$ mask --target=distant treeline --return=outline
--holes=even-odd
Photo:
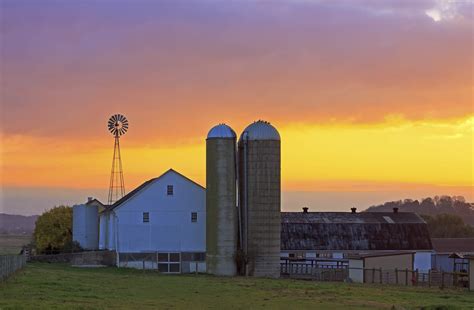
[[[426,215],[421,215],[428,225],[428,229],[432,238],[474,238],[474,226],[464,223],[461,217],[451,214],[439,214],[434,216]]]
[[[369,207],[366,212],[392,212],[393,208],[399,208],[399,212],[414,212],[422,215],[428,225],[432,237],[474,237],[474,204],[465,201],[464,197],[460,196],[436,196],[433,198],[425,198],[420,201],[409,199],[387,202],[382,205],[374,206]]]
[[[387,202],[382,205],[374,206],[369,207],[366,211],[371,212],[391,212],[394,207],[398,207],[400,212],[413,212],[424,215],[452,214],[461,217],[466,224],[474,225],[474,204],[465,201],[464,197],[460,196],[436,196],[433,198],[425,198],[420,201],[409,199]]]

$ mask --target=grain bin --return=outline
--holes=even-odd
[[[269,123],[264,121],[257,121],[247,127],[240,137],[238,145],[239,206],[241,219],[239,227],[242,238],[241,248],[247,264],[240,268],[247,275],[265,277],[280,277],[280,253],[281,205],[280,201],[281,191],[281,153],[280,148],[281,144],[279,132]]]
[[[236,188],[236,134],[230,127],[224,124],[221,124],[214,127],[209,131],[206,142],[206,243],[207,247],[206,254],[206,258],[207,272],[216,275],[232,276],[236,274],[236,268],[235,257],[237,246],[237,225]]]
[[[99,223],[98,206],[94,204],[82,204],[78,205],[73,205],[73,241],[77,241],[83,249],[92,250],[98,249],[99,237]]]

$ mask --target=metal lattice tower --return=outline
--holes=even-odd
[[[120,136],[126,133],[128,129],[128,121],[125,116],[119,114],[115,114],[109,118],[108,125],[108,129],[114,136],[114,149],[110,181],[109,191],[108,196],[108,205],[111,205],[125,195],[125,190],[121,157],[120,150]]]

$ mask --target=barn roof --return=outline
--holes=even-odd
[[[178,175],[188,181],[201,188],[205,190],[205,188],[199,184],[173,169],[170,169],[158,177],[150,179],[139,186],[124,196],[113,204],[108,206],[105,211],[109,211],[114,209],[116,208],[137,194],[149,185],[155,181],[161,178],[167,174],[171,172],[172,172]]]
[[[432,245],[427,226],[423,219],[415,213],[368,212],[358,213],[336,212],[282,212],[281,237],[281,250],[312,250],[367,251],[378,250],[382,251],[398,250],[402,251],[417,250],[432,250]]]

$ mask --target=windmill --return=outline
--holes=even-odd
[[[128,129],[128,121],[125,116],[119,114],[115,114],[110,117],[108,123],[108,129],[114,136],[115,141],[114,145],[114,149],[111,174],[110,179],[110,183],[108,197],[108,205],[111,205],[125,195],[125,191],[121,158],[120,149],[120,145],[119,141],[120,137],[126,133]]]

